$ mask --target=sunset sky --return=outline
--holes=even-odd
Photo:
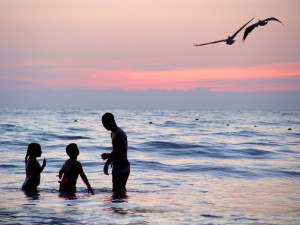
[[[159,1],[147,0],[121,0],[117,1],[99,0],[71,1],[41,0],[0,0],[0,88],[11,90],[109,89],[114,88],[125,90],[146,90],[150,89],[171,90],[191,90],[197,88],[204,88],[213,92],[300,91],[300,0],[163,0]],[[247,38],[246,43],[242,42],[243,31],[238,34],[235,43],[231,46],[221,43],[194,48],[193,44],[219,40],[231,35],[254,16],[253,22],[274,16],[281,20],[285,26],[273,21],[266,26],[255,29]]]

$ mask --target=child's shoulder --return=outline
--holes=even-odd
[[[74,159],[69,158],[65,163],[66,164],[71,164],[73,166],[81,166],[81,163],[78,161]]]
[[[76,164],[80,166],[81,166],[81,162],[80,162],[76,160]]]
[[[27,164],[31,164],[38,163],[37,159],[35,158],[29,157],[27,161]]]

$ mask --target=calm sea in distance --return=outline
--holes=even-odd
[[[171,110],[102,110],[89,109],[81,110],[67,109],[57,110],[35,109],[0,109],[0,125],[1,129],[0,150],[0,224],[254,224],[300,224],[300,112],[292,111],[231,111],[213,110],[209,111]],[[104,163],[99,155],[111,151],[110,133],[101,126],[101,114],[110,111],[114,114],[119,126],[127,133],[129,144],[128,156],[131,164],[131,173],[127,184],[128,194],[121,198],[114,197],[111,192],[111,175],[107,176],[102,171]],[[78,177],[76,198],[71,199],[59,196],[57,174],[63,163],[68,159],[64,148],[70,143],[76,143],[80,150],[79,160],[96,194],[90,195],[80,177]],[[47,160],[47,165],[42,174],[38,195],[27,196],[21,189],[25,176],[24,159],[27,147],[30,142],[37,142],[41,144],[43,153],[38,159],[41,164],[44,156]]]

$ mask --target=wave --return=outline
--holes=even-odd
[[[8,164],[0,164],[0,169],[6,169],[4,170],[8,169],[15,168],[20,168],[20,165]],[[23,167],[23,164],[22,165]]]
[[[23,132],[27,130],[28,129],[25,129],[18,125],[12,124],[0,124],[0,128],[2,132]]]
[[[298,133],[294,133],[288,134],[291,136],[293,136],[299,138],[300,137],[300,133],[296,132]]]
[[[299,179],[300,179],[300,171],[289,170],[279,169],[264,169],[263,172],[269,176],[273,176],[286,178]]]
[[[148,171],[152,170],[156,171],[156,170],[165,172],[176,173],[207,173],[212,174],[215,176],[224,176],[237,177],[239,178],[244,177],[249,178],[254,177],[252,178],[257,178],[261,176],[261,175],[262,174],[251,171],[251,169],[243,168],[242,167],[238,168],[238,167],[214,165],[213,164],[209,165],[199,164],[184,164],[170,165],[154,161],[135,160],[131,163],[135,166],[139,168],[139,170]]]
[[[204,145],[185,143],[164,142],[160,141],[153,141],[151,142],[144,142],[138,149],[141,151],[151,152],[164,155],[171,156],[180,157],[184,156],[193,157],[199,157],[222,158],[231,158],[235,159],[248,158],[256,158],[271,157],[275,156],[275,151],[270,151],[253,148],[245,148],[245,145],[241,145],[244,147],[237,148],[235,149],[231,147],[215,145]]]
[[[12,124],[0,124],[0,128],[2,129],[9,128],[13,128],[18,127],[16,125]]]
[[[213,133],[215,135],[219,136],[236,137],[242,137],[244,138],[256,136],[266,136],[267,134],[262,133],[258,131],[252,130],[243,130],[239,131],[224,131]]]
[[[51,133],[42,132],[40,133],[35,133],[39,136],[43,137],[44,140],[51,140],[55,139],[62,140],[82,140],[80,139],[86,140],[91,139],[90,137],[78,135],[63,135]]]
[[[143,145],[145,145],[156,148],[161,149],[185,149],[201,147],[202,146],[194,144],[188,143],[176,143],[172,142],[158,141],[152,141],[148,142],[144,142]]]
[[[249,145],[262,146],[272,146],[270,147],[283,146],[281,145],[277,142],[272,141],[268,140],[264,141],[266,142],[260,141],[250,142],[246,142],[240,143],[240,145],[245,146]]]
[[[253,158],[257,159],[261,158],[265,158],[267,157],[269,159],[273,157],[276,153],[272,151],[263,150],[259,149],[249,148],[244,148],[240,149],[232,149],[226,152],[228,152],[231,154],[232,158]]]
[[[79,128],[69,127],[71,128],[67,128],[67,130],[71,131],[74,132],[72,131],[79,132],[86,132],[91,131],[91,129],[85,128]]]
[[[208,174],[212,175],[216,177],[231,177],[238,178],[255,179],[275,177],[298,179],[300,178],[300,171],[291,170],[273,169],[268,168],[266,169],[260,167],[260,165],[250,167],[236,166],[230,166],[214,164],[212,163],[208,165],[207,163],[203,164],[189,164],[191,163],[183,164],[178,164],[174,165],[166,164],[159,162],[155,161],[137,160],[133,160],[132,163],[132,167],[137,169],[141,171],[147,171],[145,172],[153,171],[157,171],[171,173],[189,173],[204,174]]]

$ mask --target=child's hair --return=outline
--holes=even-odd
[[[66,148],[66,152],[70,158],[73,158],[78,156],[79,154],[79,150],[76,144],[74,143],[69,144]]]
[[[36,143],[30,143],[28,146],[27,151],[27,155],[29,156],[36,157],[40,157],[42,153],[40,144]]]

